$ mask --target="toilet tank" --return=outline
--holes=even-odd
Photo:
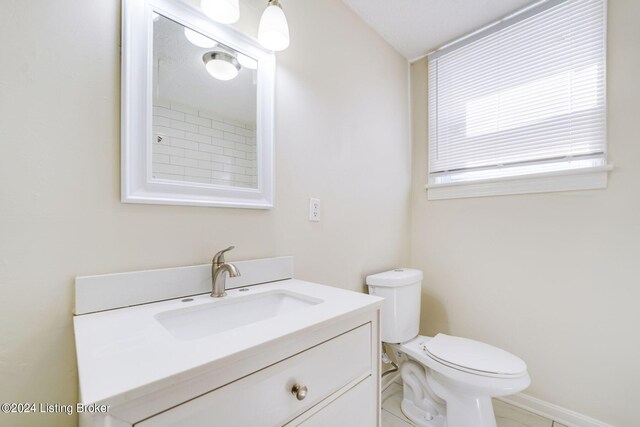
[[[370,294],[385,298],[381,310],[381,319],[382,341],[389,343],[401,343],[412,339],[418,335],[420,316],[422,272],[419,270],[402,268],[367,276],[366,281]]]

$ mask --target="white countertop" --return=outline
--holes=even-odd
[[[182,298],[89,314],[74,316],[74,325],[81,398],[82,403],[104,403],[131,390],[143,388],[166,378],[178,379],[180,375],[230,356],[238,355],[247,350],[339,317],[381,305],[383,299],[365,294],[293,279],[249,287],[250,292],[241,292],[237,289],[230,290],[224,300],[275,290],[286,290],[321,299],[322,303],[212,335],[192,340],[178,340],[153,317],[158,313],[184,307],[217,302],[207,294],[194,296],[192,302],[182,302]]]

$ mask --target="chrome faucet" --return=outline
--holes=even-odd
[[[229,277],[237,277],[242,275],[235,265],[225,262],[224,253],[235,248],[234,246],[231,246],[215,254],[212,260],[212,292],[210,296],[215,298],[224,297],[226,294],[226,277],[224,273],[226,272]]]

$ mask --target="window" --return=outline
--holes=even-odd
[[[606,68],[606,0],[549,0],[535,5],[440,49],[429,55],[429,170],[428,189],[429,199],[433,199],[595,188],[605,188],[607,183],[605,74]]]

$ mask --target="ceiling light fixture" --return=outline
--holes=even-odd
[[[189,28],[184,27],[184,34],[188,41],[198,47],[205,48],[213,48],[218,44],[213,40]]]
[[[225,81],[234,79],[238,75],[241,65],[235,57],[228,53],[220,51],[213,51],[203,54],[203,60],[207,71],[210,75],[219,80]]]
[[[268,49],[275,51],[281,51],[288,47],[290,42],[288,25],[286,17],[278,0],[269,0],[268,5],[262,15],[259,26],[258,39],[261,45]]]
[[[239,18],[239,0],[201,0],[201,8],[206,15],[213,20],[225,24],[231,24],[237,22]]]

